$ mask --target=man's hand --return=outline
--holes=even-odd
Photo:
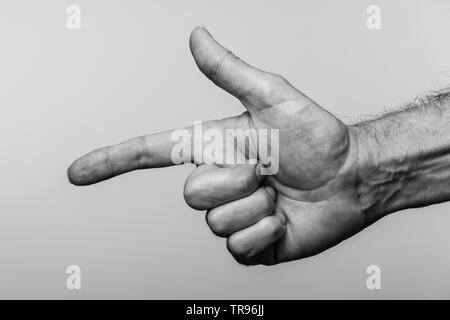
[[[259,70],[245,63],[215,41],[205,28],[197,27],[191,34],[190,45],[193,56],[200,70],[217,85],[239,99],[247,110],[243,115],[225,119],[207,122],[205,126],[223,131],[234,128],[249,129],[279,129],[279,172],[271,176],[261,176],[261,164],[225,166],[216,164],[200,164],[187,179],[184,192],[187,203],[195,209],[207,210],[206,221],[216,235],[227,238],[227,247],[237,261],[243,264],[274,264],[314,255],[340,242],[378,219],[385,213],[392,211],[374,186],[386,185],[393,179],[379,174],[373,175],[381,178],[372,183],[370,172],[382,165],[375,161],[377,153],[373,151],[367,131],[355,126],[347,126],[300,92],[281,76]],[[171,131],[135,138],[116,145],[95,150],[74,162],[68,170],[69,179],[74,185],[85,185],[95,183],[132,170],[172,165],[171,152],[175,142],[171,140]],[[194,155],[191,161],[198,163]]]

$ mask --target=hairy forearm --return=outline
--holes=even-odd
[[[358,142],[358,155],[360,166],[356,186],[367,211],[367,222],[371,223],[389,213],[408,208],[419,207],[450,200],[450,88],[419,99],[399,110],[370,121],[362,122],[350,127]]]

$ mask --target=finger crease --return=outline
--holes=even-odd
[[[104,150],[106,157],[106,163],[108,167],[110,172],[110,176],[114,176],[114,167],[113,163],[111,159],[110,152],[110,148],[104,148]]]
[[[225,61],[231,57],[235,56],[234,55],[231,51],[227,51],[227,52],[214,66],[212,70],[209,75],[209,78],[215,82],[216,82],[216,77],[218,73],[218,71],[223,65]]]
[[[146,156],[146,144],[145,137],[143,136],[138,137],[139,149],[137,156],[137,161],[139,168],[145,168],[146,166],[145,160]]]

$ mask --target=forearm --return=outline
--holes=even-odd
[[[368,224],[389,213],[408,208],[419,207],[450,200],[450,89],[435,93],[400,110],[370,121],[362,122],[350,127],[358,142],[358,155],[360,167],[356,187],[366,207]]]

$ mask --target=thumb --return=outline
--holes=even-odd
[[[198,26],[192,31],[189,42],[191,51],[195,61],[200,70],[211,80],[217,85],[240,100],[250,112],[262,109],[279,104],[287,100],[293,100],[305,97],[281,76],[258,69],[248,64],[236,56],[229,50],[218,43],[204,26]]]

